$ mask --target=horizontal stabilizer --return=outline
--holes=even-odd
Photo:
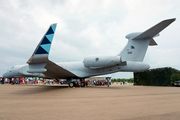
[[[144,39],[153,38],[155,36],[165,28],[173,22],[175,21],[175,17],[174,19],[171,19],[165,20],[157,24],[151,28],[142,33],[134,38],[132,39],[135,40]]]

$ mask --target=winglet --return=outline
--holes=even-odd
[[[51,45],[54,35],[57,23],[56,25],[56,23],[51,25],[50,26],[46,33],[41,40],[35,50],[33,54],[27,62],[28,64],[31,63],[39,63],[46,62],[48,59],[48,57]]]
[[[168,19],[161,22],[152,27],[139,35],[132,39],[135,40],[144,39],[153,38],[155,36],[165,28],[177,19],[174,18],[172,19]]]

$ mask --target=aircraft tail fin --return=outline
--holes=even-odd
[[[45,67],[47,64],[49,60],[48,61],[48,57],[51,45],[55,31],[56,27],[56,24],[54,24],[50,25],[50,26],[46,33],[41,40],[36,48],[34,52],[30,58],[27,62],[28,65],[29,63],[29,70],[27,70],[27,72],[32,73],[43,73],[47,71],[45,68]]]
[[[46,33],[41,40],[36,48],[34,52],[30,58],[27,62],[28,64],[33,63],[39,63],[46,62],[48,59],[48,57],[51,45],[54,35],[56,27],[57,24],[54,24],[50,25],[50,26]]]
[[[153,37],[155,37],[159,35],[159,31],[160,32],[169,25],[176,20],[174,19],[167,19],[169,20],[165,20],[157,24],[144,32],[140,33],[132,33],[127,35],[126,37],[128,40],[128,42],[124,49],[122,50],[120,54],[117,55],[121,56],[123,62],[124,61],[138,61],[142,62],[146,53],[148,46],[156,45],[158,44],[154,41]]]

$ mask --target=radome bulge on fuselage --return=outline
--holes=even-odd
[[[3,77],[7,78],[22,77],[38,77],[58,79],[80,78],[84,78],[94,76],[108,74],[118,72],[132,72],[143,71],[148,70],[150,66],[147,64],[142,62],[146,53],[147,49],[149,45],[157,45],[153,38],[154,37],[158,36],[161,31],[173,22],[176,20],[174,19],[169,19],[163,21],[159,23],[147,30],[143,32],[139,33],[132,33],[127,35],[126,38],[128,39],[128,43],[127,44],[124,48],[118,55],[104,56],[97,56],[97,55],[85,57],[83,61],[73,62],[65,62],[55,63],[49,60],[48,57],[51,45],[55,31],[56,27],[56,24],[52,24],[47,31],[36,48],[34,52],[30,58],[27,62],[27,64],[25,65],[16,66],[8,71],[4,74],[3,73]]]

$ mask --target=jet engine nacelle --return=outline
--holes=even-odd
[[[88,68],[101,68],[110,66],[119,65],[121,62],[121,57],[119,56],[87,56],[89,57],[85,57],[83,63],[84,61],[84,66]]]

